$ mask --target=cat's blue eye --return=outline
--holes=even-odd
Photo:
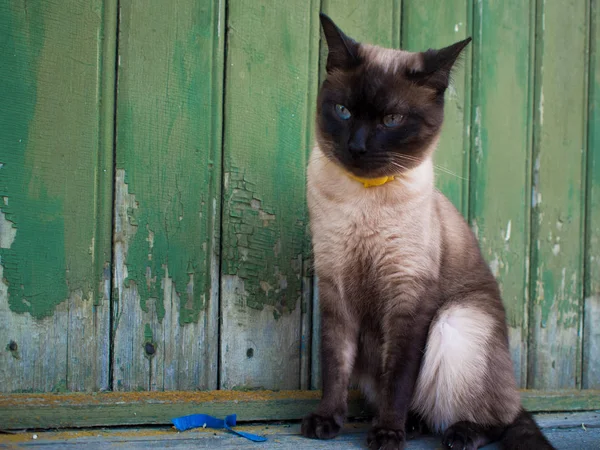
[[[336,104],[335,106],[335,110],[337,114],[340,118],[344,120],[348,120],[351,116],[351,114],[349,110],[344,106],[340,104]]]
[[[390,128],[393,128],[398,126],[403,122],[404,118],[404,116],[400,114],[391,114],[384,116],[383,123],[386,127]]]

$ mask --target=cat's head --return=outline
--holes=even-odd
[[[357,176],[370,178],[399,174],[416,166],[429,156],[439,135],[443,120],[444,94],[449,82],[451,69],[461,52],[471,39],[467,39],[440,50],[429,50],[419,53],[388,49],[359,43],[348,37],[325,15],[321,14],[321,22],[329,49],[326,66],[327,74],[320,91],[317,103],[317,136],[320,148],[326,156]]]

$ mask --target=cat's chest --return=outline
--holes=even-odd
[[[350,276],[363,279],[378,277],[382,273],[391,271],[396,272],[413,271],[415,266],[422,266],[426,264],[426,252],[424,248],[426,241],[427,227],[418,217],[391,209],[382,209],[375,211],[367,209],[351,208],[344,205],[334,205],[329,208],[327,214],[320,214],[312,218],[311,224],[317,271],[321,268],[344,277]]]

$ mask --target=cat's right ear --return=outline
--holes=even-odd
[[[327,15],[320,13],[321,24],[324,32],[328,47],[328,54],[326,66],[327,73],[336,70],[346,70],[356,66],[359,62],[358,53],[359,44],[355,41],[344,34]]]

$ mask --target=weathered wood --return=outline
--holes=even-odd
[[[173,417],[196,413],[203,413],[219,416],[236,413],[239,421],[276,420],[296,420],[314,410],[320,398],[320,391],[256,391],[252,392],[230,391],[216,391],[194,392],[171,391],[167,392],[123,392],[88,394],[22,394],[0,395],[0,421],[1,429],[49,428],[159,424],[169,424]],[[549,392],[537,391],[522,391],[523,404],[528,410],[536,412],[563,411],[590,411],[600,409],[600,390],[582,390]],[[369,412],[357,391],[351,391],[349,417],[369,417]]]
[[[302,352],[302,317],[301,310],[306,242],[305,169],[308,150],[312,143],[309,132],[313,119],[314,87],[318,65],[318,7],[316,1],[262,4],[251,0],[237,0],[229,3],[224,136],[224,190],[222,276],[221,378],[220,385],[223,389],[264,388],[297,388],[306,383],[300,380]]]
[[[171,428],[154,428],[82,430],[35,432],[37,439],[32,439],[34,432],[22,432],[8,436],[0,437],[0,442],[19,448],[40,447],[60,450],[74,446],[85,450],[113,448],[144,449],[187,449],[208,448],[231,449],[248,448],[255,445],[230,432],[200,428],[183,432],[178,432]],[[236,426],[235,430],[252,433],[267,438],[267,442],[260,444],[260,448],[295,449],[327,449],[334,450],[353,448],[365,448],[365,439],[371,424],[362,421],[347,423],[339,436],[332,440],[312,440],[302,437],[300,433],[300,424],[260,424]],[[600,438],[600,416],[596,413],[574,413],[557,416],[543,414],[535,416],[537,423],[557,449],[595,449]],[[411,450],[432,450],[440,448],[441,438],[435,435],[413,436],[409,434],[406,449]],[[497,443],[484,447],[489,450],[501,448]]]
[[[0,80],[0,224],[0,390],[8,392],[29,391],[86,391],[108,388],[110,244],[112,172],[112,140],[116,22],[116,0],[90,1],[35,2],[13,1],[0,3]]]
[[[464,50],[462,58],[453,71],[452,82],[446,93],[445,114],[444,124],[439,146],[435,155],[437,185],[462,213],[467,217],[468,201],[469,155],[470,143],[469,135],[471,78],[471,45]],[[449,0],[441,2],[434,0],[404,0],[402,6],[402,48],[412,51],[424,51],[430,48],[440,48],[450,45],[471,35],[471,2],[467,0]]]
[[[582,384],[584,388],[600,388],[600,321],[600,47],[600,3],[596,0],[591,0],[590,15],[590,51],[588,87],[588,113],[587,206],[586,210],[585,299],[583,345],[583,377]]]
[[[533,41],[530,26],[533,2],[512,0],[508,2],[478,2],[474,8],[473,75],[473,101],[472,148],[470,170],[469,220],[478,238],[482,252],[499,282],[507,312],[511,351],[518,383],[526,387],[527,362],[528,266],[530,225],[530,141],[530,109],[533,90],[529,69]]]
[[[217,387],[218,343],[218,280],[220,197],[222,90],[224,42],[224,3],[220,1],[178,0],[167,8],[161,3],[128,0],[120,2],[120,19],[117,121],[115,229],[115,260],[114,281],[117,295],[114,311],[114,390],[213,389]]]
[[[320,352],[321,338],[321,321],[319,307],[319,299],[318,278],[315,276],[313,280],[313,300],[312,323],[311,355],[311,382],[310,389],[321,389],[321,383],[322,374],[321,369],[321,356]]]
[[[531,268],[530,287],[531,291],[528,387],[550,389],[579,387],[581,383],[581,341],[579,337],[582,325],[583,263],[583,200],[585,192],[583,171],[585,154],[586,80],[587,1],[570,0],[563,2],[537,2],[536,15],[534,135],[533,154]]]

